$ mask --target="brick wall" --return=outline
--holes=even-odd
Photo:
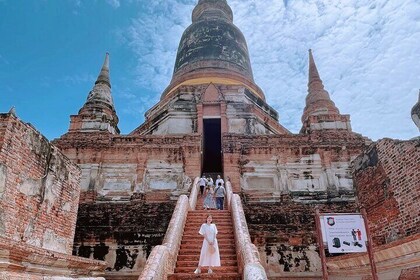
[[[137,279],[145,264],[147,258],[154,246],[161,245],[175,205],[174,199],[181,194],[190,192],[181,185],[187,176],[192,180],[201,173],[201,156],[200,152],[201,138],[197,135],[146,136],[138,135],[132,135],[124,136],[105,133],[79,133],[71,132],[54,141],[63,153],[82,168],[82,188],[73,254],[84,257],[108,261],[107,277],[116,277],[120,279]],[[166,189],[152,188],[159,180],[164,183],[169,181],[177,183],[177,189]],[[174,174],[182,174],[176,182]],[[109,185],[116,187],[110,191]]]
[[[371,231],[375,245],[379,245],[391,242],[420,232],[420,140],[403,141],[387,139],[383,139],[372,145],[359,157],[355,160],[354,175],[354,180],[357,187],[358,197],[361,204],[366,207]]]
[[[0,114],[0,236],[39,247],[63,253],[71,254],[76,221],[80,189],[79,190],[80,171],[78,167],[72,163],[55,147],[49,143],[47,139],[32,127],[10,114]]]
[[[328,213],[343,213],[354,212],[356,208],[355,203],[349,202],[322,204],[305,204],[293,202],[291,197],[283,196],[281,202],[266,203],[262,202],[256,203],[248,203],[243,198],[243,204],[248,226],[252,241],[256,245],[259,250],[263,265],[264,265],[269,276],[274,277],[293,272],[302,273],[316,273],[321,271],[320,260],[315,230],[315,207],[319,208],[321,212]]]
[[[80,205],[75,237],[74,250],[74,254],[83,257],[107,261],[108,265],[107,270],[107,274],[119,273],[120,277],[137,279],[145,264],[146,260],[154,246],[161,245],[164,237],[175,206],[175,202],[148,203],[143,200],[137,200],[129,203],[104,203],[100,204],[84,203]]]
[[[330,131],[328,132],[315,132],[309,135],[266,135],[262,136],[232,135],[225,135],[223,144],[225,176],[229,176],[235,191],[241,193],[248,226],[253,243],[257,246],[264,266],[269,277],[285,277],[295,275],[309,279],[317,279],[321,271],[321,265],[315,231],[315,207],[319,208],[322,213],[347,213],[356,211],[355,198],[355,190],[352,182],[350,165],[352,160],[363,151],[366,141],[362,136],[344,131]],[[319,175],[319,188],[294,188],[294,185]],[[266,183],[258,178],[270,178],[272,185],[268,187],[263,185],[259,186],[257,182]],[[247,177],[254,176],[256,184],[245,186]],[[341,178],[351,182],[345,188],[340,185]]]
[[[412,268],[403,270],[398,280],[416,280],[420,279],[420,267],[414,267],[416,268]]]

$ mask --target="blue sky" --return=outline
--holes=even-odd
[[[177,48],[182,32],[191,22],[191,12],[197,0],[32,0],[0,0],[0,112],[6,112],[14,105],[21,120],[31,123],[49,139],[57,138],[68,130],[70,115],[76,114],[83,105],[99,72],[106,52],[110,52],[111,76],[113,96],[122,134],[128,134],[143,122],[145,111],[154,105],[171,79]],[[341,113],[351,115],[353,130],[375,140],[385,137],[407,139],[418,136],[419,132],[411,120],[410,111],[417,101],[420,84],[420,1],[414,0],[353,0],[349,1],[321,0],[227,0],[234,12],[234,22],[243,32],[247,40],[256,83],[265,91],[268,103],[279,112],[281,124],[297,134],[301,126],[300,120],[307,92],[307,49],[312,48],[321,78]]]

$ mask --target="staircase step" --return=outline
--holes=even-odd
[[[189,273],[182,273],[172,274],[168,276],[168,280],[182,280],[187,279],[185,280],[192,279],[204,279],[225,280],[241,280],[241,275],[238,273],[226,273],[220,274],[214,273],[210,274],[206,273],[206,270],[203,270],[204,273],[199,274]]]
[[[179,255],[178,257],[178,261],[194,261],[198,262],[199,260],[199,254],[192,254],[190,255],[187,254],[183,255]],[[220,256],[222,262],[225,260],[237,260],[237,258],[236,254],[232,254],[228,255],[229,254],[225,254]]]
[[[199,244],[202,244],[203,240],[203,238],[200,234],[200,236],[184,236],[181,242],[181,244],[187,244],[193,242],[199,242]],[[234,238],[229,236],[223,237],[218,236],[217,239],[219,246],[226,244],[235,244],[235,242]]]
[[[219,267],[213,267],[212,269],[215,274],[219,274],[230,273],[228,272],[233,273],[238,271],[238,267],[236,266],[223,266]],[[189,273],[194,272],[195,268],[187,267],[176,267],[175,269],[175,273]],[[203,269],[203,271],[206,271],[208,269]]]
[[[228,210],[210,210],[198,209],[193,211],[194,214],[203,214],[205,215],[210,214],[214,215],[220,213],[218,214],[225,215],[230,215],[230,211]],[[188,213],[192,213],[192,211]]]
[[[230,211],[212,210],[198,210],[194,211],[190,211],[188,214],[188,217],[201,218],[205,219],[210,213],[213,216],[215,216],[223,218],[231,217],[231,215]]]
[[[221,236],[225,237],[229,235],[233,236],[234,234],[234,233],[233,229],[220,229],[222,230],[218,230],[218,232],[217,237]],[[184,234],[188,235],[192,235],[201,236],[198,232],[198,229],[186,229],[184,232]]]
[[[180,249],[197,249],[197,248],[201,250],[202,245],[202,241],[201,243],[196,242],[198,243],[190,242],[192,243],[185,244],[181,244]],[[224,249],[230,249],[235,250],[236,246],[235,247],[235,243],[231,243],[233,244],[223,244],[223,246],[222,247],[220,243],[219,246],[220,247]]]
[[[168,280],[187,279],[198,279],[241,280],[241,275],[238,269],[238,264],[236,252],[236,246],[231,212],[227,210],[213,210],[203,209],[203,198],[199,198],[197,202],[196,211],[188,211],[187,219],[182,238],[180,250],[179,250],[176,264],[175,273],[168,276]],[[194,275],[193,271],[197,268],[200,256],[200,253],[203,242],[203,237],[198,232],[202,224],[205,223],[206,219],[209,214],[211,214],[218,230],[217,238],[219,246],[220,257],[222,266],[213,268],[214,273],[210,274],[207,273],[207,268],[202,269],[203,273]]]
[[[179,261],[176,262],[176,266],[179,267],[192,267],[196,268],[198,265],[199,259],[195,260]],[[222,267],[229,266],[237,266],[237,261],[236,259],[234,260],[221,260],[221,265]]]
[[[196,248],[180,249],[179,254],[187,254],[191,255],[192,254],[196,254],[200,255],[201,247],[198,247]],[[236,250],[234,249],[228,249],[220,248],[219,246],[219,249],[220,255],[229,254],[236,255]]]
[[[186,224],[185,226],[185,230],[199,230],[202,224]],[[219,229],[226,229],[233,230],[233,226],[228,224],[224,225],[215,224],[218,230],[219,233]]]

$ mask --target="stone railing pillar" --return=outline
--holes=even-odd
[[[163,245],[155,246],[147,260],[144,270],[138,279],[141,280],[166,280],[169,273],[174,272],[178,251],[180,246],[188,212],[190,207],[187,195],[181,195],[179,198],[163,241]]]
[[[196,177],[198,178],[195,178],[190,194],[189,199],[190,210],[195,210],[197,201],[198,191],[198,182],[200,178]]]
[[[198,188],[197,186],[199,178],[196,178],[192,187],[189,200],[186,195],[181,195],[178,200],[163,241],[163,245],[155,246],[148,258],[144,269],[138,280],[166,280],[169,274],[174,272],[177,257],[180,246],[187,216],[189,210],[194,210],[197,202]]]
[[[230,182],[226,182],[226,186],[228,207],[230,209],[233,221],[235,240],[240,271],[243,275],[243,280],[268,280],[264,267],[261,264],[259,254],[256,245],[252,244],[247,225],[240,197],[236,194],[233,194]]]
[[[147,260],[145,267],[142,273],[138,279],[141,280],[160,280],[167,279],[167,274],[166,267],[168,267],[169,249],[165,246],[159,245],[154,247],[152,251]]]
[[[232,186],[230,181],[227,181],[226,184],[226,195],[228,210],[231,210],[231,199],[232,201],[233,191]]]

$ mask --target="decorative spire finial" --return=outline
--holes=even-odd
[[[322,82],[313,57],[312,50],[313,49],[309,49],[309,75],[308,77],[309,81],[308,85],[310,86],[313,82],[320,82],[323,88]]]
[[[103,64],[102,68],[95,83],[96,84],[100,83],[104,83],[108,85],[111,89],[110,77],[109,72],[109,54],[107,51],[106,55],[105,60]]]

